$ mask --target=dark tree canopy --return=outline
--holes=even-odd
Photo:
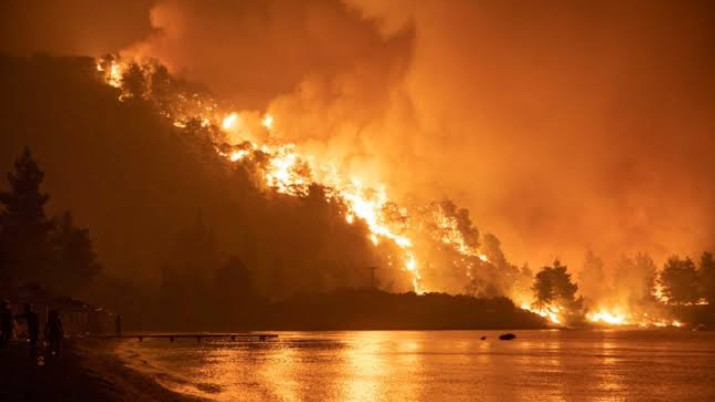
[[[84,287],[100,272],[101,268],[87,229],[80,228],[75,225],[71,214],[67,211],[61,218],[51,237],[55,252],[54,266],[52,272],[54,286],[59,289],[69,294],[73,294]]]
[[[255,295],[255,290],[253,280],[253,274],[239,257],[232,256],[216,271],[214,289],[219,300],[225,303],[236,303],[244,300],[253,298]]]
[[[699,299],[697,281],[697,274],[694,262],[689,258],[682,259],[677,256],[672,256],[666,263],[659,277],[659,282],[663,290],[663,294],[667,297],[670,304],[679,305],[696,302]]]
[[[147,88],[146,80],[142,69],[140,65],[132,62],[122,76],[122,86],[130,97],[136,99],[141,99],[145,96]]]
[[[0,193],[0,202],[2,206],[0,213],[0,246],[3,258],[0,266],[3,278],[18,281],[36,281],[53,290],[72,295],[86,286],[101,269],[87,230],[76,227],[69,213],[65,213],[59,221],[48,218],[44,209],[50,197],[40,189],[45,174],[34,159],[29,149],[26,147],[21,157],[16,161],[14,172],[8,174],[9,191]]]
[[[45,215],[45,206],[49,198],[41,189],[44,174],[30,152],[29,148],[25,148],[21,156],[14,164],[14,171],[8,174],[9,191],[0,192],[0,203],[2,207],[0,214],[0,224],[2,228],[0,246],[5,262],[3,276],[41,279],[50,259],[49,233],[53,227],[53,222]]]
[[[536,275],[535,281],[533,288],[536,304],[540,306],[544,306],[555,303],[570,308],[576,301],[575,295],[579,287],[571,281],[571,276],[567,271],[567,267],[561,264],[557,259],[552,266],[544,266]]]
[[[711,305],[715,305],[715,261],[711,252],[705,252],[701,257],[698,273],[698,281],[700,285],[700,296],[706,300]]]

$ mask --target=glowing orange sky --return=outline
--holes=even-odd
[[[660,258],[669,253],[694,253],[713,246],[715,191],[714,131],[715,89],[715,12],[711,4],[695,1],[606,1],[588,5],[566,1],[427,1],[333,0],[242,2],[184,0],[100,2],[75,0],[63,2],[2,2],[0,21],[0,50],[15,53],[42,51],[65,54],[139,53],[160,59],[180,75],[209,86],[215,93],[247,109],[272,110],[287,137],[361,172],[381,177],[399,191],[437,199],[447,195],[470,209],[478,228],[498,234],[512,260],[543,263],[558,255],[579,263],[586,247],[611,259],[623,252],[650,251]]]

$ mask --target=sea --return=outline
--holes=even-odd
[[[537,401],[692,401],[715,402],[715,332],[661,329],[657,330],[566,330],[512,331],[517,339],[502,342],[497,336],[507,331],[357,331],[335,332],[277,332],[279,339],[265,342],[219,340],[215,341],[178,339],[172,344],[166,339],[121,342],[118,354],[133,368],[155,379],[164,387],[180,393],[218,401]]]

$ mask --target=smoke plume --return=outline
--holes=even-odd
[[[275,140],[291,141],[359,178],[385,180],[394,194],[430,199],[452,198],[469,209],[476,227],[497,234],[509,259],[540,265],[556,257],[579,262],[587,247],[611,262],[623,253],[651,252],[658,260],[671,253],[694,253],[713,246],[715,187],[714,137],[715,81],[715,8],[704,2],[649,1],[581,3],[562,1],[535,2],[512,0],[498,2],[349,0],[267,1],[169,0],[101,3],[77,1],[40,7],[38,2],[2,2],[2,50],[12,52],[39,51],[98,54],[111,51],[158,59],[176,74],[208,86],[211,91],[238,109],[269,111],[275,118]]]

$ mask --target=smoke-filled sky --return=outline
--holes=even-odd
[[[386,181],[395,192],[438,199],[448,196],[469,209],[478,228],[498,234],[510,259],[542,264],[558,255],[577,264],[587,247],[610,259],[624,252],[649,251],[659,258],[671,253],[694,253],[715,247],[715,58],[715,5],[708,1],[631,0],[590,2],[506,0],[497,1],[313,0],[222,1],[218,0],[98,1],[84,0],[0,0],[0,51],[15,54],[38,53],[99,55],[109,52],[156,58],[182,77],[208,86],[212,92],[241,109],[268,110],[276,117],[276,132],[359,175]]]

